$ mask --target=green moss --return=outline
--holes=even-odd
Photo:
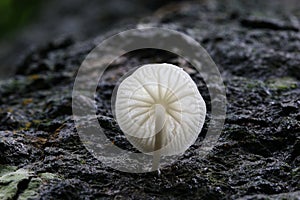
[[[8,172],[4,174],[0,177],[0,186],[1,184],[0,191],[0,199],[5,200],[13,199],[16,195],[18,191],[18,187],[19,183],[25,181],[29,181],[31,173],[26,170],[22,169],[20,169],[14,172]]]
[[[24,192],[20,194],[20,197],[19,195],[18,200],[25,200],[29,199],[38,198],[38,190],[42,183],[42,180],[39,178],[32,178],[29,183],[28,186]]]
[[[17,168],[16,166],[10,166],[4,165],[0,165],[0,177],[7,173],[15,171]]]
[[[81,165],[82,164],[86,164],[86,161],[82,159],[83,160],[80,160]]]
[[[44,180],[58,179],[59,177],[56,175],[51,173],[45,172],[47,173],[43,173],[39,174],[39,178],[40,177]]]
[[[16,167],[14,166],[10,166],[0,165],[0,199],[3,200],[8,200],[16,198],[19,200],[34,199],[38,198],[38,191],[43,182],[48,180],[57,179],[58,179],[58,176],[54,174],[48,173],[43,173],[38,176],[37,176],[32,172],[28,170],[24,169],[20,169],[16,171]],[[21,182],[23,186],[21,189],[20,186]]]
[[[288,77],[285,77],[281,78],[271,79],[267,81],[268,87],[271,89],[281,91],[290,89],[294,89],[297,88],[297,81],[295,79]]]
[[[254,89],[262,86],[263,83],[260,81],[251,81],[246,85],[248,89]]]

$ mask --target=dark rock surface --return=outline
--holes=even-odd
[[[200,139],[174,164],[162,169],[162,175],[158,177],[156,173],[134,174],[120,172],[106,167],[85,149],[76,131],[72,117],[72,89],[77,69],[87,54],[102,38],[78,43],[67,38],[53,41],[28,55],[19,66],[15,77],[0,83],[0,164],[29,170],[36,176],[45,172],[55,174],[60,177],[41,182],[37,192],[40,199],[95,199],[99,198],[118,199],[175,199],[179,198],[192,199],[299,199],[300,183],[300,33],[296,21],[300,21],[300,7],[294,6],[292,10],[284,9],[285,2],[253,1],[249,2],[239,1],[202,1],[173,4],[160,10],[141,23],[179,30],[193,37],[205,47],[220,69],[227,89],[227,115],[224,128],[218,144],[207,157],[199,157],[196,152],[201,145]],[[110,110],[110,97],[117,78],[123,75],[127,69],[144,63],[166,61],[183,66],[188,69],[189,65],[181,59],[165,53],[156,53],[151,50],[147,50],[122,57],[99,83],[96,97],[99,121],[115,144],[126,149],[131,148],[123,136],[119,134],[119,130]],[[209,97],[201,80],[192,70],[188,70],[206,99]],[[17,194],[24,193],[30,182],[23,186],[18,186]]]

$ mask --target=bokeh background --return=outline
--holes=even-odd
[[[179,0],[112,0],[108,1],[104,0],[91,0],[87,1],[83,0],[47,0],[43,1],[37,0],[0,0],[0,79],[11,77],[14,73],[14,68],[21,59],[23,55],[31,51],[35,48],[43,45],[50,41],[64,37],[70,37],[78,41],[87,39],[101,34],[116,27],[126,29],[131,24],[135,24],[145,17],[150,15],[162,6],[176,2],[184,2]],[[272,5],[276,8],[285,9],[294,14],[294,9],[299,9],[295,5],[300,2],[296,0],[268,0],[262,1],[254,0],[249,2],[237,0],[224,0],[225,4],[229,4],[234,7],[239,7],[240,4],[249,4],[249,7],[254,6],[262,10]],[[210,0],[209,3],[214,4],[217,0]],[[294,21],[300,26],[298,20]],[[208,0],[198,0],[202,2]]]
[[[77,41],[85,40],[101,34],[116,27],[121,27],[125,29],[131,24],[135,24],[144,17],[152,13],[161,6],[173,2],[177,0],[148,0],[144,1],[136,0],[91,0],[87,1],[83,0],[47,0],[43,1],[37,0],[0,0],[0,75],[0,79],[12,76],[14,72],[14,67],[21,60],[23,55],[33,50],[39,46],[43,46],[49,42],[64,37],[69,37]]]

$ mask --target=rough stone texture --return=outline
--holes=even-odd
[[[162,9],[139,25],[144,26],[148,24],[182,31],[193,37],[206,48],[220,69],[227,89],[227,116],[223,132],[218,144],[207,157],[197,157],[197,150],[201,145],[200,139],[174,164],[161,170],[163,174],[158,177],[156,173],[138,174],[123,173],[106,167],[85,149],[76,131],[72,117],[72,89],[76,71],[87,53],[100,41],[101,37],[94,40],[78,43],[69,39],[55,40],[28,55],[18,67],[17,76],[0,84],[0,164],[30,169],[34,173],[38,174],[46,172],[55,174],[62,178],[58,181],[43,182],[38,192],[38,199],[93,199],[97,198],[118,199],[174,199],[178,198],[193,199],[299,199],[300,181],[300,36],[299,28],[300,7],[286,8],[283,2],[271,3],[267,1],[199,1],[201,2],[174,4]],[[189,70],[190,66],[180,58],[167,53],[150,50],[144,50],[129,54],[117,61],[99,84],[96,97],[99,121],[107,136],[117,145],[125,149],[132,148],[121,133],[111,113],[110,98],[117,79],[132,67],[149,62],[168,62],[181,65],[188,71],[196,82],[206,101],[210,99],[200,76]],[[31,178],[27,187],[35,184]],[[202,132],[207,131],[207,124]]]

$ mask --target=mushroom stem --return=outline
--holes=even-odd
[[[156,132],[155,139],[155,146],[153,156],[152,170],[157,170],[159,169],[161,154],[161,150],[160,150],[162,147],[163,134],[165,118],[165,113],[166,111],[164,107],[160,104],[156,104],[154,105],[155,107],[155,134]]]

